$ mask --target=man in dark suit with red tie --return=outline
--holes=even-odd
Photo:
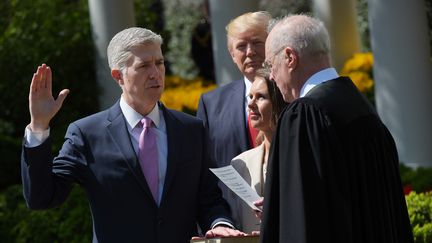
[[[44,64],[38,68],[32,79],[29,97],[31,121],[26,130],[22,153],[22,174],[25,200],[31,209],[44,209],[58,206],[65,201],[73,185],[77,184],[83,187],[88,197],[93,219],[93,242],[153,242],[158,243],[187,242],[197,234],[197,222],[208,237],[221,236],[244,235],[232,228],[227,205],[217,187],[217,181],[208,168],[214,166],[206,147],[206,132],[201,120],[185,114],[167,109],[158,101],[164,88],[165,68],[161,48],[162,38],[149,30],[141,28],[129,28],[118,33],[111,41],[108,47],[107,54],[112,76],[122,89],[122,96],[111,108],[74,122],[68,128],[63,146],[57,156],[53,158],[49,133],[49,122],[60,109],[69,89],[62,90],[57,99],[53,98],[51,88],[52,84],[50,68]]]
[[[217,89],[202,95],[199,102],[197,116],[203,120],[208,130],[211,144],[210,148],[219,166],[229,165],[231,160],[239,154],[255,146],[255,139],[257,131],[247,125],[248,121],[248,116],[247,105],[249,101],[249,91],[255,76],[255,72],[261,67],[265,57],[265,40],[267,36],[267,27],[271,17],[267,12],[256,12],[246,13],[234,19],[226,26],[227,34],[227,41],[228,49],[233,60],[240,72],[244,75],[243,79],[234,81]]]

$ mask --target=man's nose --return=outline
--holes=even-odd
[[[255,45],[252,43],[248,43],[246,51],[246,55],[248,56],[255,55],[256,53]]]
[[[251,109],[255,106],[255,99],[253,98],[252,97],[248,104],[248,108]]]
[[[160,71],[158,67],[159,66],[155,64],[157,63],[153,63],[152,65],[151,63],[150,72],[150,77],[154,78],[159,76],[160,75]]]

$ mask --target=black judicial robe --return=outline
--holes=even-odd
[[[261,231],[261,243],[296,243],[327,242],[360,243],[378,242],[382,243],[405,242],[413,242],[413,238],[400,178],[398,155],[393,138],[368,101],[358,91],[349,78],[339,77],[316,86],[306,96],[291,103],[282,114],[271,146],[264,202],[264,216]]]

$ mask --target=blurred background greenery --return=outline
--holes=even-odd
[[[52,67],[54,80],[53,87],[54,93],[66,87],[71,91],[62,109],[53,120],[51,124],[51,132],[54,142],[53,151],[56,152],[62,144],[65,131],[70,122],[98,111],[98,86],[95,75],[95,52],[91,35],[88,0],[1,0],[0,5],[0,84],[1,99],[0,106],[0,153],[2,157],[0,164],[0,242],[90,242],[92,235],[91,216],[85,196],[81,188],[75,187],[66,203],[58,208],[46,211],[31,211],[27,209],[22,194],[20,174],[20,162],[21,144],[24,128],[29,123],[28,104],[28,88],[33,73],[38,65],[45,62]],[[163,51],[166,57],[167,72],[166,87],[162,100],[168,107],[195,114],[200,94],[217,87],[213,80],[199,76],[199,69],[191,55],[191,38],[194,27],[205,17],[202,11],[197,11],[201,6],[197,4],[190,6],[181,1],[135,0],[135,13],[137,25],[151,29],[161,34],[164,39]],[[418,192],[407,205],[412,209],[409,214],[421,214],[426,216],[416,220],[421,236],[417,237],[416,242],[432,242],[421,240],[432,236],[431,218],[432,206],[429,194],[421,193],[432,189],[432,173],[430,169],[420,168],[416,170],[401,166],[402,181],[413,191]],[[367,0],[357,0],[357,6],[359,31],[362,38],[362,53],[356,54],[346,64],[342,73],[351,77],[359,88],[373,101],[373,60],[369,39],[369,32],[367,20]],[[310,2],[303,0],[284,1],[280,0],[269,1],[263,0],[260,7],[276,16],[294,12],[310,12]],[[432,1],[425,1],[428,12],[430,31],[432,26]],[[418,211],[414,210],[421,202],[423,206]]]

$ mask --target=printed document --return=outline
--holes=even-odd
[[[251,187],[240,175],[234,168],[231,164],[227,166],[218,168],[210,168],[211,171],[229,188],[243,200],[253,209],[259,211],[263,210],[257,207],[252,203],[260,199],[259,195]]]

